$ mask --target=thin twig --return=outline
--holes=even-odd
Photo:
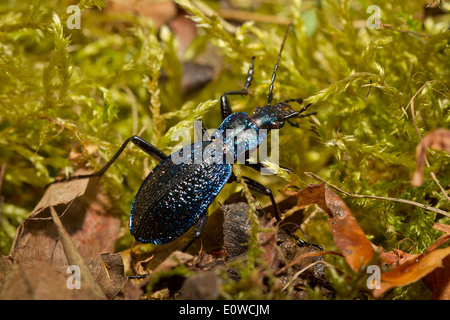
[[[2,211],[3,207],[4,197],[1,193],[3,180],[7,164],[6,165],[6,162],[2,164],[0,171],[0,225],[2,222]]]
[[[422,37],[427,38],[431,37],[431,35],[423,33],[421,33],[409,30],[402,30],[397,28],[393,25],[389,24],[384,24],[385,23],[381,22],[381,28],[391,29],[391,30],[402,33],[410,35],[419,39],[419,40],[423,40],[417,37]]]
[[[265,14],[262,14],[248,11],[224,9],[219,11],[219,15],[224,19],[228,20],[241,21],[253,21],[272,24],[276,24],[287,25],[291,22],[289,18]]]
[[[7,164],[5,163],[4,162],[1,166],[0,171],[0,193],[1,195],[2,185],[2,184],[6,168]]]
[[[319,263],[320,263],[329,268],[336,268],[336,267],[322,260],[318,260],[313,262],[301,270],[296,273],[292,278],[282,289],[283,291],[287,289],[293,282],[297,277],[311,267]]]
[[[366,101],[370,93],[372,86],[370,85],[367,93],[365,97],[365,99]],[[372,84],[372,80],[370,80],[370,84]]]
[[[320,256],[329,255],[329,254],[339,256],[343,256],[341,253],[333,251],[315,251],[313,252],[309,252],[301,255],[296,258],[287,265],[278,270],[273,274],[278,275],[279,275],[287,270],[304,259],[307,258]]]
[[[409,200],[387,197],[382,197],[366,195],[362,195],[350,193],[339,188],[331,184],[320,177],[310,172],[304,172],[304,174],[312,178],[325,183],[334,189],[349,196],[359,198],[366,198],[370,199],[383,200],[399,202],[408,204],[422,208],[426,210],[431,211],[450,217],[450,213],[430,206]]]
[[[205,4],[203,2],[195,0],[191,0],[191,1],[197,8],[199,10],[206,16],[208,17],[212,17],[217,15],[217,13]],[[225,29],[227,31],[233,34],[236,32],[237,28],[232,24],[222,19],[221,23]]]

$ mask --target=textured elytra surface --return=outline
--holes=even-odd
[[[130,231],[137,241],[146,243],[163,244],[177,239],[193,226],[203,215],[207,213],[207,209],[228,180],[232,172],[231,165],[224,162],[220,163],[214,162],[215,158],[208,154],[217,150],[207,147],[212,142],[203,142],[182,148],[183,152],[191,152],[192,162],[176,164],[172,161],[173,154],[160,163],[148,176],[143,183],[137,194],[132,207],[130,221]],[[200,163],[195,163],[194,158],[196,152],[201,151],[204,160]]]

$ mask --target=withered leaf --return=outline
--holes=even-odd
[[[184,300],[209,300],[216,299],[219,295],[219,290],[222,280],[215,271],[199,271],[194,275],[186,279],[181,289],[181,298]]]
[[[56,183],[49,185],[46,191],[43,196],[33,210],[30,217],[34,217],[47,208],[56,206],[62,204],[67,204],[77,198],[82,196],[86,191],[89,183],[89,179],[77,179],[79,180],[65,181],[67,182]]]
[[[104,295],[92,276],[83,258],[79,253],[72,240],[67,232],[64,228],[58,215],[56,211],[53,207],[50,207],[51,214],[53,221],[56,226],[57,232],[64,251],[69,265],[77,265],[80,271],[81,280],[81,286],[86,287],[86,285],[91,289],[92,293],[92,297],[96,299],[104,299]]]
[[[100,185],[96,179],[81,179],[58,183],[49,186],[41,200],[27,219],[19,226],[9,255],[16,261],[24,261],[29,263],[33,261],[48,261],[56,270],[66,270],[68,262],[50,214],[50,207],[54,207],[60,213],[66,212],[60,218],[65,229],[69,234],[77,249],[86,262],[96,258],[102,252],[112,252],[120,229],[120,214],[115,207],[110,204],[108,197],[101,192]],[[70,205],[66,211],[66,205],[69,201]]]
[[[450,300],[450,255],[447,255],[442,261],[442,268],[437,268],[430,273],[424,278],[424,282],[429,286],[433,293],[432,299],[437,300]],[[445,235],[440,238],[431,246],[426,250],[428,251],[433,250],[441,246],[442,244],[450,239],[450,226],[440,223],[435,223],[432,227],[436,229],[446,233]]]
[[[52,184],[47,189],[41,200],[29,216],[19,227],[10,252],[10,256],[14,263],[6,285],[16,287],[7,298],[44,299],[104,299],[105,297],[86,265],[86,262],[92,260],[102,252],[114,250],[115,243],[119,232],[120,224],[119,212],[110,203],[108,198],[100,190],[100,185],[96,179],[81,179]],[[81,283],[82,290],[69,290],[66,283],[67,277],[66,273],[68,265],[76,265],[80,267]],[[35,272],[40,272],[39,277],[32,278],[33,268]],[[38,271],[45,266],[50,271],[46,272]]]
[[[227,256],[230,260],[240,257],[246,254],[248,249],[247,244],[250,239],[249,231],[252,223],[248,213],[249,208],[248,204],[244,202],[239,202],[226,205],[222,205],[221,208],[223,211],[224,220],[223,227],[224,243]],[[260,245],[263,250],[260,257],[266,264],[270,270],[274,271],[278,269],[279,259],[277,247],[277,233],[276,218],[269,220],[263,216],[258,217],[259,223],[262,227],[268,230],[268,232],[261,232],[259,235],[259,241]]]
[[[160,264],[157,266],[148,279],[147,288],[147,292],[156,292],[156,291],[168,289],[169,295],[172,296],[179,291],[183,283],[184,279],[184,272],[181,274],[179,274],[175,271],[176,267],[185,265],[189,261],[190,261],[194,258],[192,255],[179,251],[175,251]]]
[[[247,253],[247,247],[246,245],[249,240],[248,230],[250,229],[251,223],[248,214],[248,205],[243,202],[226,205],[222,205],[221,208],[223,211],[224,218],[223,229],[223,233],[225,249],[229,258],[233,259]]]
[[[424,278],[424,282],[429,286],[433,293],[431,299],[436,300],[450,300],[450,254],[442,260],[443,268],[437,268],[434,270]]]
[[[309,186],[297,192],[287,191],[285,193],[298,197],[298,207],[302,208],[313,204],[317,205],[329,215],[329,226],[336,246],[340,250],[349,266],[355,271],[359,270],[364,265],[368,265],[374,256],[374,250],[370,242],[349,209],[345,203],[337,194],[330,190],[326,184],[322,183]]]
[[[88,266],[93,276],[105,295],[108,300],[113,299],[121,290],[127,280],[127,277],[124,272],[124,267],[122,258],[120,253],[111,254],[109,253],[103,253],[94,260],[90,262]]]
[[[13,263],[11,258],[0,254],[0,288],[2,288],[7,279],[9,273],[11,269]]]
[[[450,234],[450,225],[445,224],[441,223],[434,223],[433,226],[434,229],[438,230],[447,234]]]
[[[375,298],[379,297],[388,290],[395,287],[408,285],[424,277],[437,268],[443,267],[443,261],[450,253],[450,247],[442,249],[436,249],[441,245],[450,239],[450,235],[445,235],[433,244],[423,253],[419,255],[413,255],[401,264],[400,264],[392,270],[381,274],[381,281],[379,289],[374,289],[372,293]]]
[[[20,261],[13,264],[5,282],[3,287],[0,290],[0,299],[15,300],[28,300],[32,299],[41,300],[54,300],[93,299],[97,297],[89,284],[82,285],[80,289],[70,289],[67,284],[67,275],[54,269],[48,261],[34,261],[31,263]]]
[[[183,264],[193,259],[193,256],[189,254],[179,251],[175,251],[165,259],[162,263],[158,265],[154,271],[154,273],[161,272],[159,271],[170,269],[175,267],[181,264]]]
[[[280,261],[279,252],[277,246],[277,227],[276,220],[274,217],[263,226],[263,227],[270,230],[271,228],[274,232],[264,232],[260,233],[259,240],[261,246],[264,250],[260,257],[265,263],[272,272],[275,272],[278,268]]]
[[[132,13],[139,16],[144,17],[151,18],[158,29],[165,23],[172,19],[176,14],[177,10],[175,3],[171,1],[122,1],[106,0],[105,3],[105,10],[119,13],[123,15],[125,13]]]
[[[403,251],[396,249],[391,250],[393,251],[387,252],[384,248],[380,247],[374,246],[374,249],[379,252],[379,257],[381,262],[386,266],[392,267],[392,268],[397,266],[398,265],[403,263],[411,258],[411,255]]]
[[[434,131],[427,134],[416,148],[416,156],[417,168],[413,176],[411,183],[414,186],[418,186],[422,185],[423,181],[423,167],[425,160],[428,148],[439,150],[444,150],[450,152],[450,130],[442,129],[438,129]]]

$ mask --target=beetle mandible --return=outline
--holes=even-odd
[[[184,246],[183,250],[187,249],[196,239],[200,237],[208,216],[208,208],[226,183],[237,181],[232,171],[232,163],[214,161],[215,157],[210,153],[217,152],[217,148],[210,148],[213,143],[227,156],[235,160],[244,153],[247,155],[259,145],[267,136],[265,130],[278,129],[291,119],[311,116],[317,112],[303,114],[310,104],[295,112],[288,102],[296,102],[302,105],[303,99],[289,99],[272,105],[274,84],[283,49],[290,26],[288,26],[282,42],[271,80],[266,106],[256,108],[252,115],[244,113],[233,113],[228,96],[233,95],[247,95],[253,78],[255,57],[252,58],[243,89],[226,92],[221,96],[220,103],[223,123],[214,132],[226,138],[215,139],[214,134],[204,141],[198,141],[168,156],[151,144],[140,137],[135,135],[125,140],[119,149],[106,165],[96,173],[76,176],[56,181],[95,177],[101,177],[125,149],[130,141],[159,162],[146,178],[137,193],[132,205],[129,224],[130,231],[136,240],[143,243],[164,244],[179,238],[197,223],[193,238]],[[273,206],[277,220],[281,220],[280,213],[271,191],[253,179],[242,177],[250,189],[269,196]],[[204,155],[201,163],[174,163],[175,156],[195,157],[198,152]],[[254,169],[260,170],[265,166],[260,163],[245,163]],[[235,147],[240,138],[245,147],[238,152]],[[226,131],[231,131],[236,139],[227,139]],[[256,136],[245,134],[250,131],[256,132]],[[203,125],[203,133],[208,136]],[[293,171],[284,167],[285,171]]]

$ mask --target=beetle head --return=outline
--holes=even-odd
[[[298,111],[296,111],[286,102],[279,102],[274,105],[267,105],[263,107],[257,107],[251,117],[260,128],[269,129],[279,129],[283,127],[287,120],[292,126],[297,126],[288,120],[290,119],[297,118],[301,118],[309,116],[317,113],[315,112],[305,114],[301,114],[311,105],[309,104]],[[298,99],[294,101],[300,102]]]

